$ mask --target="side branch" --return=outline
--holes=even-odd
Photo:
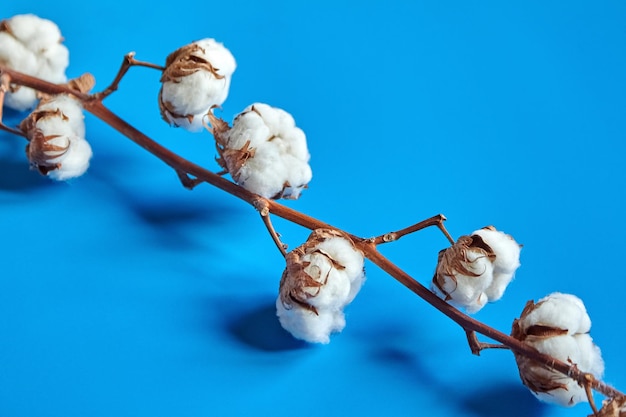
[[[6,125],[2,122],[3,116],[3,107],[5,95],[9,90],[10,81],[11,79],[9,75],[1,71],[0,72],[0,130],[3,130],[19,136],[26,136],[23,132],[17,129],[12,128]]]
[[[163,71],[165,68],[161,66],[151,63],[137,60],[134,58],[135,52],[130,52],[124,56],[124,58],[116,76],[112,83],[104,90],[94,95],[95,99],[101,101],[117,90],[120,82],[125,75],[132,66],[141,66],[159,70],[159,71]]]
[[[454,240],[448,232],[443,223],[447,219],[441,214],[437,215],[395,232],[390,232],[374,238],[368,239],[368,242],[377,245],[392,242],[397,240],[408,234],[413,233],[432,226],[437,226],[446,237],[451,244],[454,244]]]

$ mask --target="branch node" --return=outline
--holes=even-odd
[[[268,200],[264,198],[259,196],[259,197],[255,199],[252,203],[255,209],[259,212],[262,217],[264,217],[268,216],[270,212]]]
[[[467,338],[472,354],[477,355],[475,356],[480,356],[481,351],[487,349],[509,349],[509,347],[501,344],[496,344],[484,343],[479,341],[475,331],[471,330],[466,330],[466,334]]]
[[[187,189],[192,190],[198,185],[203,182],[203,181],[197,178],[191,178],[187,173],[180,170],[176,170],[176,172],[183,186]]]
[[[253,200],[252,204],[259,213],[261,217],[263,222],[271,236],[275,244],[281,253],[283,257],[287,257],[287,245],[280,240],[280,236],[273,227],[270,216],[270,208],[268,200],[259,196]]]

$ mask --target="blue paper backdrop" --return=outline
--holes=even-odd
[[[169,52],[193,40],[213,36],[230,48],[239,63],[222,116],[228,120],[256,100],[288,109],[308,135],[314,178],[301,200],[287,204],[361,236],[371,236],[400,228],[442,212],[454,237],[491,223],[523,243],[522,266],[502,301],[482,310],[476,317],[506,332],[527,301],[559,290],[583,297],[593,321],[592,336],[601,347],[607,365],[606,380],[626,390],[623,335],[626,282],[623,265],[626,225],[623,207],[626,121],[626,2],[487,2],[313,1],[172,2],[56,2],[35,0],[0,3],[0,18],[30,12],[58,22],[71,53],[70,77],[93,72],[100,90],[111,81],[125,52],[136,51],[138,59],[162,63]],[[88,137],[95,152],[89,174],[68,184],[52,182],[27,169],[23,139],[0,132],[0,416],[118,417],[277,416],[583,416],[591,412],[584,404],[569,410],[541,404],[521,385],[511,353],[487,350],[480,358],[470,355],[462,330],[370,263],[365,287],[347,311],[347,328],[326,346],[309,346],[295,341],[276,324],[273,307],[283,262],[253,208],[207,185],[187,192],[167,166],[88,114]],[[217,171],[212,136],[172,129],[160,120],[156,99],[160,75],[152,69],[133,68],[106,105],[155,139],[195,162]],[[438,252],[447,242],[436,230],[424,231],[381,249],[424,284],[431,278]],[[276,219],[276,227],[293,249],[309,232]],[[15,126],[24,115],[8,111],[4,121]]]

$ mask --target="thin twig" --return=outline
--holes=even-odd
[[[482,350],[489,349],[509,349],[509,347],[502,344],[492,344],[481,342],[479,341],[475,331],[471,330],[466,332],[467,339],[471,350],[472,354],[479,356]]]
[[[20,130],[12,128],[3,123],[3,109],[5,94],[9,91],[11,78],[6,72],[0,71],[0,130],[3,130],[13,134],[25,137],[26,135]]]
[[[116,76],[111,84],[107,88],[100,92],[93,95],[96,100],[101,101],[117,90],[120,82],[125,75],[132,66],[141,66],[159,70],[162,71],[166,68],[155,64],[151,63],[134,59],[135,52],[130,52],[124,56],[124,58]]]
[[[446,219],[445,215],[439,214],[417,223],[413,225],[395,232],[391,232],[369,239],[370,242],[376,245],[393,242],[407,235],[424,229],[433,226],[437,226],[451,243],[454,244],[454,241],[446,229],[443,223]]]
[[[268,200],[264,198],[259,197],[253,204],[258,211],[261,217],[263,222],[267,229],[275,244],[283,256],[284,257],[288,256],[286,251],[287,247],[280,239],[280,236],[276,231],[271,221]]]

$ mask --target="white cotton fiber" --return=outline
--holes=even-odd
[[[497,230],[491,226],[474,231],[472,235],[479,235],[483,240],[492,250],[495,255],[495,259],[493,262],[493,283],[484,291],[490,302],[499,300],[503,295],[506,288],[513,278],[516,271],[520,265],[520,245],[509,235]]]

